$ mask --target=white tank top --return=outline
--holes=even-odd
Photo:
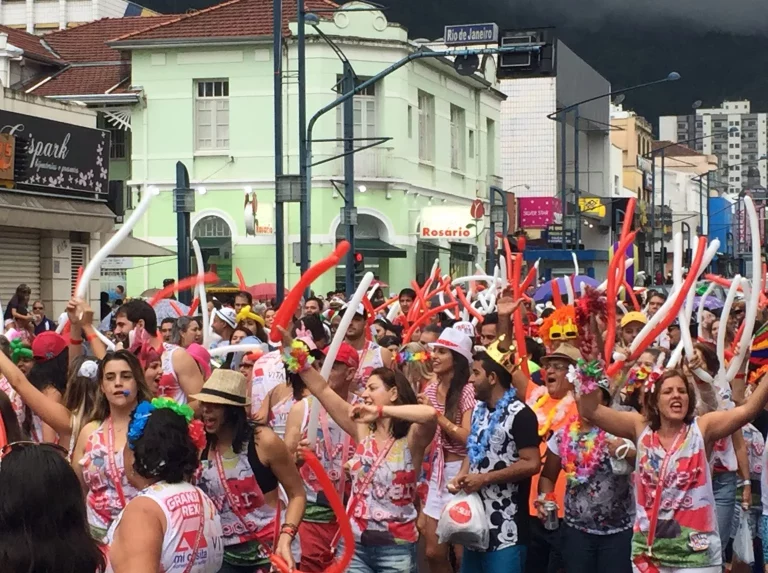
[[[217,573],[222,566],[224,549],[222,527],[219,515],[211,499],[197,487],[185,482],[170,484],[166,482],[158,482],[139,493],[138,497],[146,497],[157,503],[165,515],[167,524],[162,544],[160,564],[162,573]],[[114,523],[108,535],[108,543],[112,543],[115,531],[122,517],[122,512]],[[198,542],[193,565],[187,570],[188,563]],[[199,532],[202,518],[202,533]],[[108,571],[112,572],[111,565]]]
[[[180,385],[178,380],[178,376],[173,367],[173,354],[181,347],[167,343],[163,343],[163,351],[161,361],[163,374],[158,385],[158,395],[172,399],[180,404],[187,404],[188,400],[186,395]]]

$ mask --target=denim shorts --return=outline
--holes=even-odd
[[[369,546],[357,545],[351,561],[345,572],[350,573],[416,573],[416,543],[378,546]],[[337,548],[337,556],[343,555],[344,550],[343,543]]]
[[[520,545],[510,547],[496,551],[481,552],[465,549],[463,553],[461,569],[461,573],[523,573],[525,570],[525,562],[527,547]]]

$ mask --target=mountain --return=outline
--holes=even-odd
[[[768,70],[768,37],[760,31],[768,29],[768,8],[751,0],[676,0],[669,4],[662,0],[472,0],[383,0],[387,18],[408,28],[411,37],[437,38],[443,36],[443,25],[491,21],[510,29],[530,27],[555,26],[561,39],[610,81],[614,89],[646,82],[664,77],[671,71],[677,71],[683,77],[679,81],[629,93],[624,103],[625,108],[633,109],[656,124],[659,115],[688,114],[694,101],[701,100],[704,108],[717,106],[725,99],[750,99],[753,111],[768,111],[768,91],[765,73],[758,70]],[[162,13],[177,13],[207,7],[217,3],[210,0],[138,0],[142,5]]]

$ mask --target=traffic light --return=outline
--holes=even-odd
[[[355,273],[359,273],[363,272],[365,267],[364,262],[364,255],[360,252],[354,252],[354,267]]]

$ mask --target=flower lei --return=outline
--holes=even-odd
[[[478,402],[472,417],[471,430],[467,443],[467,450],[470,463],[472,467],[477,467],[487,453],[490,440],[502,416],[507,410],[509,405],[516,398],[516,391],[514,387],[510,387],[503,396],[497,403],[482,437],[482,439],[478,440],[480,432],[480,420],[486,417],[488,410],[487,405],[483,402]]]
[[[545,386],[539,386],[532,392],[526,404],[533,410],[537,417],[539,428],[538,432],[539,436],[544,436],[548,433],[552,426],[560,423],[565,417],[571,405],[575,400],[573,394],[569,393],[564,398],[560,399],[555,407],[551,409],[549,413],[545,415],[542,408],[551,398]]]
[[[664,372],[663,368],[655,365],[652,369],[646,366],[634,366],[629,372],[626,384],[626,393],[629,394],[642,387],[646,393],[653,393],[656,381],[661,377]]]
[[[590,394],[599,388],[599,381],[604,380],[604,362],[601,360],[593,360],[588,362],[583,359],[579,359],[576,366],[569,366],[567,377],[570,382],[574,385],[574,389],[577,397],[583,395]]]
[[[21,359],[33,360],[33,353],[29,346],[20,338],[15,338],[10,341],[10,357],[14,364],[18,364]]]
[[[586,484],[595,473],[606,454],[605,444],[606,434],[604,430],[594,427],[586,433],[581,433],[581,424],[579,416],[574,416],[569,422],[563,434],[560,448],[561,462],[569,484]]]
[[[194,412],[190,406],[180,404],[168,398],[162,397],[154,398],[151,402],[143,401],[134,409],[128,429],[127,436],[129,447],[134,450],[136,441],[142,437],[149,418],[154,411],[160,409],[169,409],[184,418],[188,425],[188,433],[191,440],[197,449],[201,450],[205,447],[206,441],[204,426],[200,420],[194,420]]]
[[[757,384],[760,379],[768,373],[768,364],[765,364],[755,371],[750,374],[747,382],[751,385]]]
[[[299,373],[309,368],[315,359],[310,355],[309,350],[305,343],[299,340],[293,340],[290,347],[290,350],[286,349],[283,352],[283,361],[287,369],[291,373]]]
[[[413,362],[425,362],[430,361],[431,357],[430,353],[425,351],[421,351],[413,353],[407,350],[405,350],[398,353],[396,357],[397,364],[401,364]]]

